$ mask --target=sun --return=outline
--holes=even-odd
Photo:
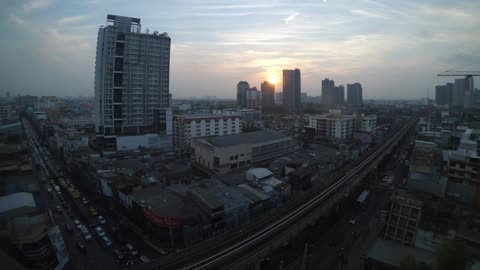
[[[273,75],[271,75],[269,79],[269,82],[273,84],[275,84],[279,81],[278,80],[277,76]]]

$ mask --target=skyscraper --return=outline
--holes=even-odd
[[[438,105],[451,105],[452,103],[452,99],[453,85],[452,83],[448,83],[445,85],[440,85],[435,87],[435,103]]]
[[[158,123],[154,123],[155,118],[159,119],[160,109],[168,108],[170,104],[169,83],[170,51],[171,39],[166,33],[160,34],[156,31],[151,34],[147,33],[141,33],[140,19],[107,14],[106,26],[99,29],[97,42],[95,66],[95,98],[94,109],[96,130],[98,134],[122,136],[140,135],[154,133],[159,130]],[[171,127],[164,129],[171,131]]]
[[[338,86],[334,87],[334,91],[333,95],[334,97],[335,105],[344,105],[345,101],[345,89],[343,85]]]
[[[261,85],[261,91],[262,99],[261,104],[262,102],[262,107],[270,107],[274,106],[275,102],[274,103],[275,95],[275,85],[266,81],[264,81]]]
[[[323,80],[322,81],[322,88],[321,92],[322,96],[322,104],[327,105],[333,105],[335,104],[335,100],[334,91],[335,85],[334,81],[327,78]]]
[[[301,87],[301,74],[299,69],[295,69],[293,70],[283,70],[283,106],[290,111],[297,111],[300,109]]]
[[[99,29],[97,42],[95,66],[95,83],[94,114],[98,143],[106,150],[115,150],[119,151],[136,149],[140,147],[157,148],[167,148],[172,146],[172,116],[170,107],[169,78],[170,56],[170,38],[167,33],[160,34],[156,31],[152,33],[141,33],[140,19],[114,15],[107,15],[106,26]]]
[[[347,104],[350,106],[361,106],[363,102],[363,91],[362,87],[360,83],[355,83],[353,84],[347,84]]]
[[[245,81],[240,81],[237,85],[237,106],[242,107],[246,107],[247,105],[247,92],[250,88],[249,83]]]

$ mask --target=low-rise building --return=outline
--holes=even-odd
[[[271,130],[258,131],[227,136],[208,137],[204,138],[196,139],[192,142],[192,154],[191,158],[194,166],[209,173],[216,174],[224,174],[233,171],[248,168],[254,164],[279,157],[293,152],[295,148],[291,137],[282,134]]]
[[[355,115],[346,115],[342,114],[340,110],[329,110],[329,114],[319,115],[311,115],[309,118],[309,128],[314,129],[317,136],[327,137],[333,139],[348,140],[353,136],[355,120]]]
[[[190,115],[175,115],[173,121],[174,131],[173,140],[175,146],[184,147],[189,147],[192,139],[194,138],[210,136],[219,136],[237,134],[241,133],[242,129],[242,121],[239,115],[234,115],[196,114]]]
[[[361,123],[361,131],[364,132],[375,134],[376,132],[376,127],[377,119],[376,115],[373,114],[373,115],[362,116]]]

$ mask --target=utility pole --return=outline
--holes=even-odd
[[[309,269],[308,268],[309,262],[309,244],[307,243],[305,243],[304,250],[303,260],[302,264],[302,268],[300,269],[305,270]]]

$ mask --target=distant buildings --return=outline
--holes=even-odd
[[[261,85],[261,91],[262,99],[261,104],[262,102],[262,108],[275,106],[274,105],[275,103],[275,86],[274,84],[267,81],[264,81]]]
[[[230,115],[200,114],[193,114],[191,115],[175,115],[173,118],[174,133],[173,140],[175,146],[185,147],[189,147],[192,139],[195,138],[209,136],[218,136],[238,134],[242,132],[242,121],[239,115],[234,114]]]
[[[194,166],[209,173],[216,174],[225,174],[233,171],[240,170],[251,167],[254,164],[288,154],[294,151],[294,146],[292,138],[277,132],[270,130],[259,131],[219,137],[208,137],[196,139],[192,141],[192,154],[191,159]]]
[[[297,111],[300,109],[301,93],[301,74],[299,68],[294,70],[283,70],[283,106],[289,111]]]
[[[353,84],[347,84],[347,105],[350,106],[361,106],[363,103],[363,94],[362,85],[359,83],[355,83]]]
[[[377,116],[373,114],[372,115],[362,116],[361,119],[361,131],[364,132],[371,133],[375,135],[376,131],[377,123]]]
[[[469,108],[473,107],[474,103],[474,84],[473,77],[468,77],[468,76],[462,79],[455,79],[455,82],[453,86],[452,99],[452,106],[460,108]]]
[[[334,81],[327,78],[323,80],[322,81],[322,104],[326,105],[330,107],[334,107],[338,105],[344,105],[345,101],[345,90],[343,85],[337,86],[336,87]]]
[[[12,113],[13,112],[12,107],[11,105],[0,105],[0,121],[2,121],[8,119]]]
[[[241,120],[241,123],[243,127],[248,127],[259,128],[263,127],[262,115],[262,111],[253,109],[225,109],[223,110],[213,110],[213,114],[217,115],[234,116],[239,116]]]
[[[329,110],[329,114],[319,115],[314,115],[310,116],[309,121],[309,128],[314,129],[317,136],[327,137],[337,139],[345,140],[350,138],[353,136],[355,121],[355,115],[346,115],[342,114],[340,110]]]
[[[108,15],[106,26],[99,29],[98,36],[95,69],[95,98],[94,107],[95,125],[97,134],[111,138],[118,137],[117,142],[121,141],[126,144],[116,149],[128,149],[132,147],[157,147],[171,143],[171,112],[166,114],[165,108],[170,106],[169,80],[170,54],[170,48],[171,40],[166,33],[160,34],[156,31],[152,34],[146,33],[141,33],[140,19],[113,15]],[[161,121],[167,117],[170,121]],[[161,143],[147,143],[161,141]],[[157,132],[161,130],[161,135]]]
[[[448,83],[445,85],[440,85],[435,87],[435,103],[438,105],[452,105],[452,101],[453,89],[454,85],[452,83]]]
[[[240,81],[237,85],[237,106],[241,107],[242,108],[251,108],[256,109],[257,107],[258,109],[261,104],[261,97],[260,93],[257,89],[256,87],[250,88],[249,83],[245,81]]]

